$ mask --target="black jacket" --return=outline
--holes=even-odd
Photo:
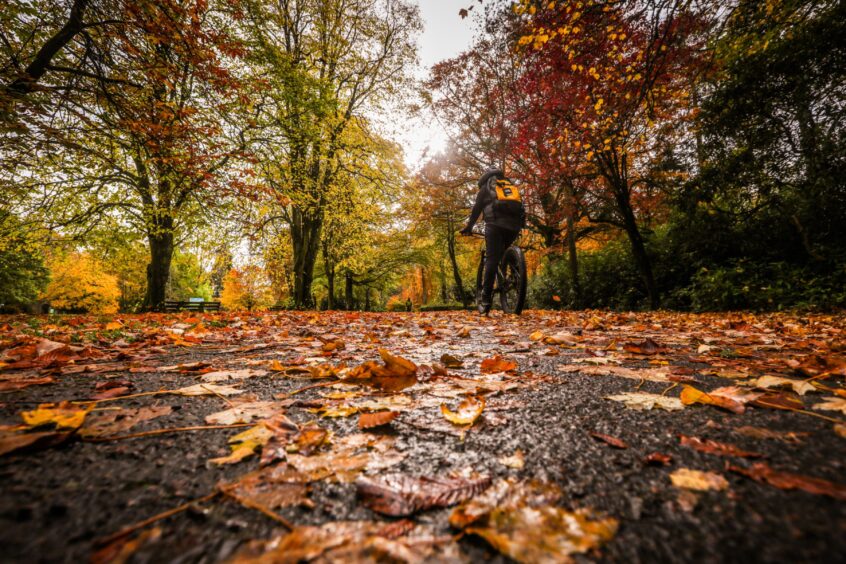
[[[480,215],[484,215],[486,225],[494,225],[512,231],[519,232],[524,226],[524,218],[512,216],[497,216],[493,211],[493,199],[487,186],[487,184],[491,177],[504,178],[504,175],[501,170],[495,169],[486,172],[480,179],[478,183],[479,188],[468,224],[468,228],[472,228],[478,220]]]

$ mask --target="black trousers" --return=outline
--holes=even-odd
[[[482,302],[487,303],[491,302],[494,283],[497,270],[506,250],[512,245],[519,235],[519,231],[515,231],[494,225],[485,224],[486,255],[482,291]]]

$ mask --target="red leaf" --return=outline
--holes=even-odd
[[[759,453],[745,451],[736,446],[707,439],[702,439],[679,434],[680,443],[697,451],[720,456],[730,456],[746,458],[759,458],[763,456]]]
[[[609,435],[599,433],[591,432],[590,435],[595,438],[615,448],[622,449],[628,448],[628,445],[623,441],[619,439]]]
[[[388,424],[396,418],[400,413],[396,411],[379,411],[381,412],[369,413],[361,413],[359,417],[358,427],[361,429],[368,429]]]
[[[759,462],[754,464],[748,469],[731,465],[728,467],[729,471],[741,474],[761,483],[767,483],[777,488],[785,490],[798,489],[816,495],[825,495],[846,502],[846,487],[820,478],[807,477],[802,475],[779,471],[772,468],[764,462]]]

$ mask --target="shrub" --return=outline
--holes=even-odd
[[[61,311],[79,313],[83,312],[108,314],[117,312],[120,293],[116,277],[106,273],[100,263],[87,253],[71,252],[53,261],[50,265],[50,281],[42,296],[54,308]]]

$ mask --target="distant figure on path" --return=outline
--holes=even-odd
[[[480,314],[487,315],[491,309],[493,289],[497,268],[505,252],[516,240],[525,224],[525,210],[519,192],[499,168],[488,168],[478,181],[479,190],[467,226],[459,232],[467,236],[472,235],[472,230],[480,215],[484,213],[486,251],[482,293],[478,308]]]

